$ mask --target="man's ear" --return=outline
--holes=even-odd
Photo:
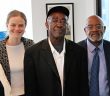
[[[48,27],[49,29],[48,23],[46,19],[45,25],[47,29],[48,31]]]
[[[104,32],[106,30],[106,26],[104,26]]]
[[[103,28],[103,33],[105,33],[106,27],[105,25]]]
[[[84,31],[87,36],[87,31],[86,27],[84,27]]]
[[[86,28],[84,28],[85,33],[86,32]]]

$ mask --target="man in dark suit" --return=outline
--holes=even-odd
[[[99,68],[98,80],[99,84],[98,83],[99,95],[97,96],[110,96],[110,42],[103,39],[103,37],[106,27],[105,27],[103,22],[101,18],[99,16],[93,15],[87,18],[87,20],[86,25],[84,29],[85,32],[87,36],[87,39],[79,42],[78,44],[84,47],[85,48],[86,48],[88,55],[88,69],[89,81],[90,83],[91,81],[92,75],[91,75],[93,71],[92,72],[92,67],[93,63],[92,63],[94,55],[94,49],[97,48],[99,49],[98,53],[99,55],[99,59],[100,57],[99,62],[100,62],[99,65],[100,65]],[[91,92],[90,90],[90,94],[93,93],[95,94],[93,90],[92,89],[92,87],[94,84],[89,83],[90,89],[91,90],[92,90]],[[96,88],[95,91],[96,93]]]
[[[4,89],[2,84],[0,80],[0,96],[4,96]]]
[[[64,38],[66,32],[68,17],[69,19],[69,10],[66,8],[61,6],[57,6],[50,9],[47,15],[46,23],[45,23],[48,30],[48,38],[39,42],[28,49],[26,50],[24,58],[24,72],[25,90],[26,96],[88,96],[88,80],[87,67],[85,67],[87,63],[86,56],[86,50],[82,47],[73,42],[68,40]]]

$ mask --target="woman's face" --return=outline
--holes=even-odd
[[[7,29],[9,33],[9,37],[16,38],[21,38],[25,31],[25,26],[26,28],[25,22],[23,18],[19,16],[14,16],[16,17],[11,17],[8,22],[7,25]]]

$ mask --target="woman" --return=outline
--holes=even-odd
[[[0,62],[4,70],[4,72],[9,83],[11,87],[11,92],[12,96],[24,96],[25,92],[24,94],[24,72],[23,74],[24,70],[23,65],[24,54],[25,50],[29,47],[34,44],[33,40],[32,40],[22,37],[25,31],[26,25],[27,25],[27,21],[26,17],[24,13],[17,10],[14,10],[12,11],[8,14],[6,24],[8,33],[9,33],[8,37],[5,40],[1,41],[0,42]]]

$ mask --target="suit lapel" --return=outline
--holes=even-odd
[[[72,50],[70,49],[74,46],[70,47],[68,41],[66,39],[66,45],[65,49],[66,53],[65,51],[64,64],[64,68],[63,72],[64,70],[63,77],[64,75],[63,80],[64,80],[63,85],[64,87],[63,87],[65,91],[65,80],[66,82],[67,80],[69,77],[67,77],[71,75],[69,75],[70,67],[68,66],[71,66],[70,63],[72,59],[74,62],[74,57],[72,56],[71,55]],[[74,70],[74,69],[73,68],[73,70]]]
[[[87,39],[82,42],[82,46],[87,49]]]
[[[57,69],[54,58],[49,45],[48,40],[44,41],[44,43],[42,45],[42,53],[41,53],[43,57],[47,62],[47,63],[55,74],[59,79],[58,69],[57,71]],[[46,55],[45,56],[45,54],[46,54]]]

